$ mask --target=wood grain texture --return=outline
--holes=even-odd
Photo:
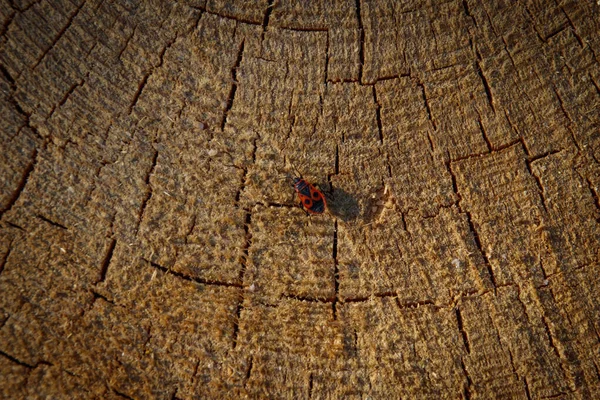
[[[365,1],[212,1],[0,0],[0,398],[273,398],[590,399],[600,397],[600,106],[600,5],[595,1]],[[327,197],[328,210],[321,216],[307,216],[298,205],[290,180],[298,174],[319,187]]]

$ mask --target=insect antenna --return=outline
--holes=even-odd
[[[289,163],[296,174],[296,176],[301,177],[302,177],[302,175],[299,171],[291,161],[292,160],[288,160],[289,162]]]

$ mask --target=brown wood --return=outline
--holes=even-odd
[[[322,1],[203,1],[1,0],[0,9],[0,398],[388,398],[475,399],[600,398],[600,26],[600,3],[593,1]],[[298,172],[328,195],[328,210],[323,216],[307,216],[297,205],[290,178]]]

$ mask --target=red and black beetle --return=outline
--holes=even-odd
[[[326,201],[323,194],[311,184],[302,178],[297,177],[293,179],[294,184],[294,188],[297,193],[302,205],[306,211],[312,214],[321,214],[325,211],[326,205]]]

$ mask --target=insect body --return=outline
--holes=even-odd
[[[314,214],[320,214],[324,212],[326,206],[326,202],[325,198],[321,192],[312,185],[305,180],[301,178],[294,178],[294,187],[303,206],[309,213]]]

